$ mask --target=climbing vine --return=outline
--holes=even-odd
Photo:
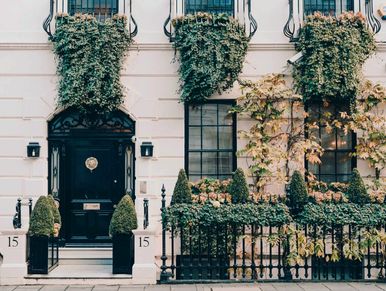
[[[180,80],[181,101],[193,104],[203,103],[211,96],[217,92],[220,93],[232,87],[242,69],[248,46],[248,38],[243,27],[234,19],[225,14],[218,14],[198,13],[193,15],[189,15],[175,19],[173,22],[175,29],[175,38],[174,47],[179,53],[179,58],[180,66],[179,70]]]
[[[296,66],[295,64],[294,75],[295,84],[304,98],[304,102],[319,103],[324,101],[331,102],[335,104],[352,104],[358,94],[360,83],[362,66],[375,50],[375,40],[373,35],[367,27],[365,20],[362,14],[344,13],[338,18],[331,17],[317,13],[308,17],[303,28],[302,28],[299,41],[296,48],[304,55]]]
[[[65,107],[74,107],[84,113],[102,113],[111,111],[117,108],[123,101],[123,87],[120,81],[120,72],[122,68],[124,57],[132,41],[126,25],[126,17],[122,16],[116,15],[104,22],[97,21],[93,16],[87,15],[81,15],[69,16],[65,14],[58,16],[56,20],[57,26],[55,34],[52,38],[54,46],[54,51],[58,60],[57,69],[59,77],[59,88],[58,105]]]

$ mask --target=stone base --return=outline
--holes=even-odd
[[[151,264],[135,264],[133,267],[133,284],[156,284],[156,275],[157,269],[155,264]]]

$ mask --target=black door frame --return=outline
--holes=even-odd
[[[135,154],[135,145],[132,140],[135,134],[135,122],[126,114],[119,110],[103,115],[85,117],[76,110],[72,109],[67,109],[54,116],[48,123],[48,186],[49,192],[61,204],[62,226],[60,236],[64,245],[66,243],[63,235],[66,229],[65,212],[62,208],[66,206],[65,197],[66,190],[65,177],[66,170],[64,161],[66,157],[66,147],[69,141],[78,138],[82,138],[99,139],[105,141],[112,141],[117,143],[119,154],[125,158],[125,151],[128,146],[131,146],[132,150],[133,159],[131,167],[132,187],[132,191],[131,195],[135,203],[135,179],[136,175],[135,170],[136,159]],[[53,165],[54,156],[53,151],[57,151],[56,165]],[[129,174],[126,167],[125,176]]]

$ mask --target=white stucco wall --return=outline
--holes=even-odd
[[[55,72],[55,61],[48,38],[42,27],[42,23],[49,11],[49,0],[19,0],[17,1],[2,1],[0,12],[0,230],[12,229],[12,218],[17,197],[37,197],[48,192],[47,181],[47,121],[56,109],[55,104],[57,80]],[[177,70],[178,64],[173,62],[174,52],[168,38],[163,33],[163,24],[169,12],[169,0],[133,0],[133,15],[138,23],[139,31],[126,62],[122,74],[122,81],[126,88],[125,108],[136,121],[136,135],[138,139],[136,145],[136,190],[141,182],[146,182],[146,194],[137,193],[140,202],[143,197],[151,198],[151,215],[158,219],[160,203],[160,189],[163,183],[170,195],[179,169],[184,167],[184,116],[183,105],[179,103]],[[252,12],[259,25],[258,30],[251,42],[242,77],[254,79],[268,73],[284,73],[290,76],[290,70],[287,66],[287,60],[295,54],[293,46],[283,34],[282,30],[288,16],[288,0],[262,1],[252,0]],[[365,68],[365,76],[373,80],[386,83],[385,59],[386,55],[386,45],[379,43],[377,54],[368,61]],[[26,159],[26,146],[31,141],[38,141],[42,147],[40,159]],[[155,151],[152,159],[141,159],[139,152],[139,146],[142,141],[153,141]],[[363,175],[373,174],[364,161],[357,161]],[[214,98],[236,98],[239,90],[235,89],[228,93]],[[386,31],[382,22],[383,28],[376,38],[381,42],[386,40]],[[384,2],[380,0],[375,0],[375,9]],[[248,123],[240,120],[239,130]],[[239,166],[245,165],[245,159],[239,159]],[[24,212],[26,218],[27,208]]]

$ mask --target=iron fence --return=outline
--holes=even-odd
[[[214,14],[217,13],[226,13],[238,20],[244,27],[246,34],[251,38],[257,30],[257,22],[252,14],[252,0],[177,0],[169,0],[169,14],[164,24],[164,33],[173,43],[174,39],[174,30],[172,20],[187,14],[193,14],[199,12],[206,12]]]
[[[292,41],[296,41],[297,40],[304,21],[307,15],[311,15],[316,12],[320,12],[325,15],[338,16],[342,13],[350,11],[355,12],[360,12],[365,15],[368,26],[374,33],[378,33],[381,28],[381,24],[374,14],[374,0],[359,0],[358,5],[354,5],[354,0],[289,0],[289,5],[288,3],[289,11],[288,18],[283,30],[284,35]]]
[[[162,249],[160,282],[164,283],[173,281],[180,282],[228,281],[300,280],[321,281],[364,280],[381,280],[385,278],[386,272],[386,263],[385,256],[386,244],[381,241],[370,243],[369,235],[372,230],[351,225],[331,225],[327,226],[309,225],[272,226],[224,224],[187,226],[169,226],[163,214]],[[162,188],[162,213],[166,211],[165,189]],[[385,226],[379,226],[376,231],[385,232]]]
[[[43,23],[43,28],[49,36],[52,36],[55,27],[52,21],[56,15],[65,14],[73,15],[78,14],[85,14],[94,16],[99,21],[103,21],[117,14],[126,15],[128,20],[128,28],[132,38],[138,33],[138,26],[132,14],[132,0],[50,0],[50,9],[49,14]]]

